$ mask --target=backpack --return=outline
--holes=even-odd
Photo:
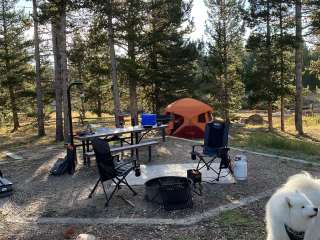
[[[53,166],[50,171],[50,174],[55,176],[59,176],[65,174],[67,171],[69,174],[73,174],[75,170],[75,165],[76,161],[75,156],[75,151],[74,151],[71,149],[67,149],[67,154],[64,159],[58,159]]]

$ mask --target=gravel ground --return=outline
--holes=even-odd
[[[320,170],[316,167],[309,165],[254,155],[246,154],[248,161],[248,182],[236,184],[203,184],[203,196],[193,195],[194,209],[167,212],[157,205],[144,201],[144,186],[134,186],[139,195],[133,196],[124,186],[111,201],[107,210],[103,210],[105,200],[100,188],[91,200],[86,198],[97,178],[97,171],[94,165],[89,168],[79,164],[76,172],[73,176],[67,175],[58,177],[48,176],[48,172],[57,157],[61,152],[61,147],[42,148],[38,149],[35,147],[18,152],[27,160],[16,162],[2,163],[0,167],[7,177],[14,182],[15,194],[9,198],[0,200],[0,221],[6,217],[86,217],[90,218],[107,217],[118,217],[135,218],[139,217],[152,218],[181,218],[191,216],[225,204],[275,188],[284,182],[291,175],[306,170],[317,176],[320,176]],[[239,210],[231,211],[245,224],[249,223],[247,234],[246,226],[242,226],[235,222],[228,223],[228,216],[221,215],[211,221],[188,227],[172,227],[158,226],[145,227],[121,226],[121,231],[115,226],[77,226],[77,229],[81,229],[86,232],[91,232],[105,239],[110,234],[115,239],[164,239],[164,235],[171,239],[264,239],[264,227],[263,218],[265,201],[260,201]],[[161,143],[153,149],[153,161],[148,164],[179,163],[193,162],[190,158],[191,142],[173,139],[168,139],[165,143]],[[20,225],[16,224],[16,228],[12,228],[11,233],[17,236],[11,239],[47,239],[54,234],[58,237],[66,226],[44,225],[38,226]],[[116,196],[121,195],[135,204],[135,209]],[[147,151],[141,153],[142,163],[146,163]],[[5,221],[0,233],[5,240]],[[231,151],[232,156],[240,152]]]
[[[95,235],[99,239],[116,239],[120,240],[133,239],[145,240],[156,239],[189,240],[200,239],[207,240],[262,240],[266,238],[264,219],[264,206],[267,199],[263,199],[248,206],[223,213],[213,219],[190,226],[186,227],[168,226],[161,225],[153,226],[139,226],[121,225],[121,228],[117,225],[80,225],[74,226],[75,232],[70,237],[74,239],[77,234],[84,233],[89,233]],[[0,234],[0,239],[15,239],[19,240],[38,239],[45,240],[58,239],[64,239],[64,232],[71,226],[54,224],[30,225],[28,226],[16,224],[13,226],[4,225],[2,230],[8,227],[5,235],[3,230]]]

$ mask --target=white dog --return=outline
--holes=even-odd
[[[313,203],[315,205],[319,207],[320,207],[320,180],[314,178],[309,174],[305,172],[304,173],[295,175],[289,178],[288,182],[286,184],[287,187],[292,188],[298,189],[300,191],[304,192],[307,196]],[[308,227],[305,233],[305,235],[304,240],[320,240],[320,214],[318,214],[318,216],[312,220],[311,224]]]
[[[320,207],[320,180],[312,177],[309,173],[305,172],[298,174],[289,177],[287,182],[284,186],[284,188],[288,189],[297,190],[305,194],[311,201],[315,206]]]
[[[279,189],[275,192],[266,205],[266,215],[267,233],[268,235],[267,240],[277,240],[304,239],[304,233],[313,222],[318,212],[318,208],[314,206],[320,206],[320,181],[315,179],[308,173],[302,173],[290,177],[287,182]],[[311,233],[313,230],[310,230]]]
[[[304,240],[320,240],[320,214],[318,214],[318,216],[312,220],[312,221],[311,225],[309,225],[305,233],[305,235]]]
[[[303,239],[303,235],[306,230],[308,226],[311,222],[313,217],[317,216],[317,208],[315,208],[311,201],[307,198],[305,194],[298,191],[287,191],[287,189],[281,188],[271,197],[266,206],[267,240],[290,240],[290,234],[300,236],[300,239]]]

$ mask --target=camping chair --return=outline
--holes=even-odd
[[[228,155],[229,148],[227,148],[228,142],[229,123],[221,122],[217,121],[213,121],[206,124],[205,131],[204,145],[196,145],[192,146],[191,158],[194,160],[199,159],[199,161],[196,170],[200,170],[205,167],[209,170],[214,171],[217,175],[215,181],[219,181],[220,177],[225,177],[230,174],[233,174],[230,163],[230,159]],[[221,159],[218,171],[211,166],[217,159]],[[227,169],[229,170],[228,174],[224,176],[220,176],[222,169]],[[202,152],[196,151],[196,148],[202,148]]]
[[[107,207],[109,202],[113,196],[115,192],[121,188],[119,184],[124,183],[132,192],[135,196],[137,194],[128,183],[126,179],[127,175],[134,169],[133,161],[127,161],[123,163],[118,163],[118,164],[114,162],[114,158],[111,154],[110,148],[108,142],[102,139],[95,138],[91,140],[96,159],[98,171],[100,176],[94,187],[88,197],[91,198],[97,187],[99,183],[101,183],[106,199],[105,207]],[[115,187],[108,198],[104,184],[104,182],[108,180],[112,180],[115,184]]]

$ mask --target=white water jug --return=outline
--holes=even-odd
[[[247,179],[247,160],[245,155],[237,155],[235,156],[234,169],[234,176],[236,180],[243,181]]]

